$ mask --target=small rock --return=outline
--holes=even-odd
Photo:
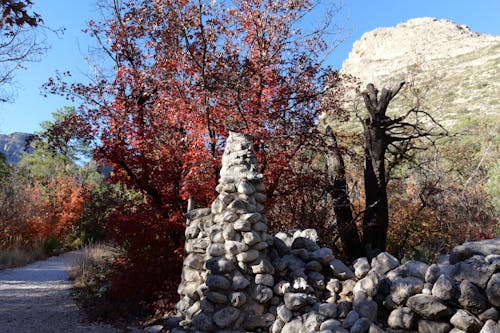
[[[248,250],[248,251],[240,253],[236,256],[238,261],[243,262],[251,262],[256,260],[259,256],[259,252],[256,250]]]
[[[206,268],[213,273],[229,273],[233,271],[234,271],[234,265],[228,260],[224,258],[220,257],[215,257],[217,258],[212,258],[207,260],[206,263]]]
[[[225,328],[230,326],[239,316],[241,312],[237,309],[233,307],[225,307],[217,312],[213,315],[213,319],[216,325],[221,328]],[[202,328],[203,331],[207,328]]]
[[[211,289],[227,290],[231,287],[231,283],[228,279],[223,276],[219,275],[209,275],[206,279],[205,284]]]
[[[315,260],[311,260],[306,264],[305,269],[308,271],[312,271],[321,272],[323,269],[323,267],[320,262],[319,262]]]
[[[376,257],[372,259],[371,268],[373,270],[379,274],[380,276],[384,274],[398,266],[400,265],[399,260],[390,254],[386,252],[381,252],[383,253],[379,253]]]
[[[466,309],[475,314],[479,314],[488,308],[488,304],[486,298],[481,294],[476,286],[468,280],[465,280],[460,283],[460,296],[458,302]]]
[[[335,258],[331,249],[326,247],[324,247],[312,252],[311,257],[312,260],[316,260],[324,264],[325,264]]]
[[[491,277],[488,283],[487,284],[486,291],[486,295],[491,305],[496,306],[494,307],[500,308],[500,273],[496,273],[491,276]]]
[[[252,273],[257,274],[274,274],[275,270],[274,267],[269,260],[264,257],[259,259],[258,260],[257,264],[253,264],[251,267]]]
[[[377,314],[378,306],[376,302],[370,299],[366,299],[358,302],[354,302],[354,310],[358,313],[360,317],[368,318],[371,322],[376,320],[375,319],[377,318]]]
[[[192,325],[193,326],[198,329],[203,330],[212,330],[214,329],[214,325],[213,321],[211,317],[203,313],[200,313],[193,318]]]
[[[446,305],[441,302],[439,298],[432,296],[419,294],[410,297],[407,302],[407,306],[412,310],[427,319],[437,319],[451,315],[452,309]]]
[[[483,256],[474,256],[462,262],[455,264],[456,268],[454,272],[453,277],[455,280],[460,281],[467,280],[473,283],[477,286],[482,289],[486,288],[488,281],[495,271],[495,266],[486,263]]]
[[[283,305],[278,306],[277,311],[277,316],[285,323],[290,321],[293,316],[293,315],[292,311],[282,304]]]
[[[287,308],[293,311],[295,311],[301,308],[307,304],[308,302],[308,298],[307,294],[303,293],[285,293],[284,296],[284,301]]]
[[[251,222],[239,219],[233,223],[233,226],[234,230],[241,231],[251,231]]]
[[[493,307],[492,307],[479,314],[478,317],[481,321],[485,322],[490,319],[496,321],[499,319],[499,314],[497,310]]]
[[[423,262],[419,261],[412,260],[404,264],[404,266],[406,269],[408,275],[411,276],[418,278],[422,280],[425,280],[425,276],[429,265]]]
[[[342,324],[338,320],[334,319],[326,319],[320,326],[320,330],[328,330],[332,331],[337,327],[341,327]]]
[[[421,333],[447,333],[451,330],[451,325],[448,323],[444,322],[440,322],[422,319],[418,322],[418,332]]]
[[[243,232],[242,234],[244,243],[250,246],[251,246],[261,241],[261,239],[258,233],[254,231],[249,231],[251,232]]]
[[[337,278],[343,280],[351,279],[355,277],[354,273],[341,261],[337,259],[334,259],[329,262],[330,267],[333,271],[333,276]]]
[[[365,318],[359,318],[353,325],[350,330],[351,333],[364,333],[368,331],[370,327],[371,323],[371,322],[369,319]]]
[[[479,333],[500,333],[500,325],[494,321],[492,320],[488,320],[484,325],[480,331]]]
[[[320,304],[318,309],[318,313],[325,316],[325,317],[332,318],[336,318],[337,316],[337,305],[333,303],[323,303],[321,304]]]
[[[241,274],[235,274],[233,277],[232,281],[233,289],[236,290],[240,290],[244,289],[248,286],[250,285],[250,281]]]
[[[239,307],[243,305],[247,302],[247,298],[246,293],[240,292],[232,292],[230,296],[232,306],[237,307]]]
[[[376,295],[378,290],[379,278],[377,273],[373,271],[372,271],[367,274],[360,280],[357,282],[353,290],[354,292],[359,291],[363,291],[368,295],[372,297]]]
[[[298,237],[293,240],[291,247],[293,249],[297,249],[304,248],[308,250],[309,251],[314,251],[319,250],[319,247],[316,242],[304,237]]]
[[[353,310],[349,312],[345,318],[341,326],[348,329],[351,328],[354,324],[359,318],[359,314],[355,311]]]
[[[369,328],[368,333],[384,333],[384,330],[378,326],[376,324],[372,323]]]
[[[327,282],[326,289],[332,293],[337,293],[341,291],[341,286],[342,288],[341,282],[337,279],[331,279]]]
[[[412,312],[410,308],[405,307],[401,308],[397,308],[391,312],[388,319],[388,323],[389,327],[399,329],[405,329],[409,330],[412,326],[415,318],[415,313]]]
[[[319,330],[320,328],[321,323],[326,319],[323,315],[319,314],[316,312],[308,312],[305,316],[303,324],[305,333],[306,332],[313,332]]]
[[[227,302],[227,298],[226,295],[223,294],[218,292],[213,291],[210,291],[206,292],[206,297],[210,302],[218,304],[223,304]]]
[[[295,279],[294,279],[292,287],[294,291],[304,292],[308,290],[310,287],[307,282],[306,279],[300,276]]]
[[[436,264],[431,264],[427,270],[425,277],[425,282],[431,283],[435,283],[441,274],[441,271],[438,265]]]
[[[257,285],[255,289],[255,291],[253,297],[257,302],[261,303],[265,303],[267,302],[273,297],[273,293],[272,289],[266,286],[262,285]]]
[[[443,274],[439,276],[432,289],[432,295],[437,297],[445,301],[449,301],[454,299],[455,291],[455,287],[453,281],[449,278]]]
[[[423,281],[417,278],[413,277],[405,277],[407,278],[402,278],[394,280],[390,288],[390,292],[393,302],[397,304],[397,305],[401,305],[405,303],[407,299],[411,296],[421,292],[423,288]]]
[[[162,331],[164,327],[163,325],[152,325],[154,326],[149,326],[143,329],[144,332],[151,333],[158,333]]]
[[[304,229],[304,230],[300,232],[300,236],[308,239],[316,243],[317,242],[319,241],[319,236],[316,230],[311,228],[309,229]]]
[[[367,258],[366,257],[363,257],[356,259],[353,263],[354,272],[356,277],[361,278],[362,278],[368,273],[370,269],[370,265]]]
[[[278,333],[282,332],[282,330],[285,324],[283,321],[278,319],[272,324],[270,332],[273,333]]]
[[[477,318],[473,315],[466,311],[459,308],[456,313],[450,318],[450,323],[456,327],[467,332],[476,333],[480,331],[482,326],[482,322]]]
[[[253,194],[255,192],[255,188],[251,183],[244,181],[242,183],[241,181],[237,187],[238,194],[239,193],[249,195]]]
[[[255,283],[258,284],[264,285],[269,287],[273,287],[274,285],[274,279],[272,275],[270,274],[256,274],[255,277]]]
[[[303,331],[303,326],[302,321],[300,318],[296,318],[286,323],[283,328],[281,332],[282,333],[298,333]]]

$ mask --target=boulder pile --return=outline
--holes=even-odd
[[[319,244],[317,232],[312,229],[287,234],[282,232],[272,236],[267,231],[267,220],[264,215],[265,190],[252,147],[252,138],[247,135],[230,133],[224,154],[220,180],[216,189],[219,194],[210,209],[197,209],[189,213],[186,231],[186,251],[181,282],[178,291],[181,298],[176,307],[179,319],[170,332],[224,332],[321,333],[410,332],[437,333],[441,332],[500,333],[499,317],[500,305],[500,238],[476,243],[466,243],[432,265],[417,261],[410,261],[403,264],[389,253],[381,253],[372,259],[360,258],[348,266],[335,257],[332,250]]]

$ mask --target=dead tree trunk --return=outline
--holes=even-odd
[[[378,253],[385,250],[388,224],[389,220],[387,194],[385,172],[385,154],[388,146],[391,142],[391,137],[388,131],[388,126],[394,121],[385,115],[389,103],[399,91],[405,82],[401,82],[398,87],[391,90],[383,89],[379,97],[378,91],[373,84],[369,84],[366,91],[362,93],[365,105],[368,111],[368,115],[363,119],[364,137],[364,151],[365,155],[364,174],[366,209],[363,222],[363,245],[365,254],[369,257],[372,257]]]
[[[349,197],[345,170],[345,166],[342,154],[338,146],[336,138],[330,126],[327,126],[326,131],[327,138],[330,142],[330,164],[330,170],[331,177],[330,186],[326,187],[327,194],[331,199],[335,214],[337,231],[342,243],[346,257],[351,260],[362,256],[362,250],[361,241],[356,226],[351,207],[351,203]]]

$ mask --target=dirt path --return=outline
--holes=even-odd
[[[5,333],[67,333],[117,333],[121,331],[107,325],[86,324],[84,315],[70,296],[72,283],[67,280],[67,272],[78,260],[81,255],[80,251],[73,251],[57,257],[52,257],[46,260],[33,263],[23,267],[0,271],[0,332]]]

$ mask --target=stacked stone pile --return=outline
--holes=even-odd
[[[181,285],[178,290],[182,300],[177,304],[177,309],[183,316],[180,326],[186,329],[202,331],[219,332],[225,329],[240,331],[265,329],[276,319],[263,304],[269,303],[273,296],[274,276],[274,268],[267,256],[267,247],[273,243],[273,239],[267,232],[267,219],[261,214],[266,196],[261,174],[257,171],[257,159],[253,151],[253,139],[247,135],[231,133],[227,141],[227,147],[223,156],[219,183],[216,189],[219,194],[209,210],[201,209],[190,212],[186,235],[186,258],[184,262]]]
[[[417,261],[402,263],[388,253],[381,253],[371,260],[361,257],[348,266],[336,258],[331,249],[319,245],[316,230],[297,231],[293,234],[279,233],[274,236],[267,234],[267,220],[263,215],[265,196],[262,175],[258,173],[256,157],[252,151],[252,138],[246,135],[230,133],[224,154],[220,180],[216,189],[219,194],[210,209],[200,209],[190,212],[186,233],[186,254],[179,292],[181,298],[176,307],[181,321],[171,332],[221,332],[324,333],[405,332],[500,333],[499,317],[500,305],[500,238],[478,243],[465,244],[432,265]]]
[[[288,237],[281,233],[276,235],[274,249],[280,252],[280,256],[272,261],[276,269],[275,278],[277,282],[274,292],[284,299],[276,309],[276,319],[269,332],[319,332],[323,333],[338,332],[418,332],[429,333],[450,332],[454,333],[467,332],[500,332],[499,318],[500,302],[500,238],[468,244],[460,250],[441,258],[438,263],[430,265],[417,261],[409,261],[404,264],[388,253],[381,253],[370,261],[366,258],[358,258],[349,267],[334,257],[331,250],[325,247],[320,247],[315,241],[317,237],[312,229]]]

